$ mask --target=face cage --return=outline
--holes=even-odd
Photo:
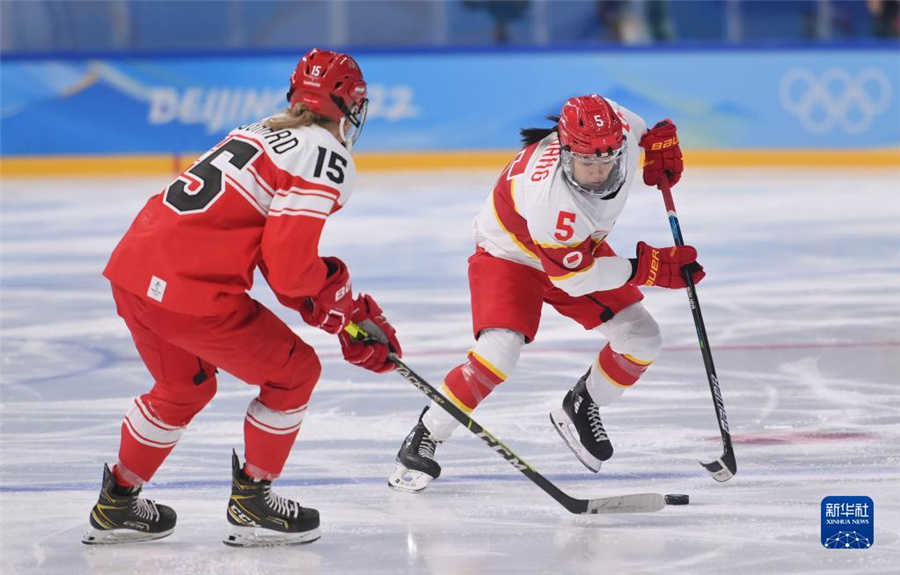
[[[605,156],[578,154],[564,148],[561,151],[561,160],[564,176],[568,184],[577,191],[585,195],[602,199],[606,198],[618,192],[625,181],[627,173],[626,165],[627,157],[624,152],[625,148],[624,143],[615,153]],[[603,163],[615,163],[606,179],[597,189],[580,183],[575,178],[573,165],[576,160],[581,161],[593,161]]]
[[[345,116],[340,120],[339,129],[345,145],[348,150],[351,150],[360,136],[366,120],[368,107],[368,99],[364,99],[357,107],[355,113],[344,105]]]

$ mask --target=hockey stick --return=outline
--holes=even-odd
[[[662,494],[644,493],[585,500],[571,497],[543,476],[491,433],[471,418],[430,384],[408,367],[402,360],[392,354],[388,357],[396,366],[398,372],[407,380],[451,415],[471,432],[482,440],[491,448],[569,511],[575,514],[611,514],[653,512],[663,509],[666,504]],[[354,338],[366,338],[371,336],[354,323],[350,323],[345,330]]]
[[[707,470],[716,481],[724,482],[732,478],[737,472],[736,462],[730,433],[724,405],[718,381],[696,290],[691,274],[688,270],[682,269],[686,284],[686,288],[704,362],[723,444],[724,452],[717,460],[706,462],[700,461],[701,465]],[[684,242],[668,181],[663,181],[658,187],[662,193],[672,233],[677,246],[683,246]]]

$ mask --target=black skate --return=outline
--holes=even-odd
[[[595,473],[599,471],[602,463],[612,457],[614,450],[600,418],[599,407],[592,399],[586,389],[586,382],[591,370],[589,370],[564,397],[561,408],[550,413],[551,420],[559,434],[580,461],[589,469]]]
[[[271,489],[271,481],[253,479],[245,474],[237,454],[233,452],[233,472],[232,493],[227,510],[227,518],[231,528],[223,541],[226,545],[238,547],[278,546],[310,543],[320,538],[319,525],[319,512],[314,509],[301,507],[298,503],[275,494]]]
[[[176,521],[176,513],[171,507],[157,504],[153,501],[140,498],[141,487],[124,488],[115,484],[115,477],[108,465],[104,465],[103,479],[99,498],[92,510],[89,519],[90,527],[81,540],[85,544],[113,544],[137,542],[159,539],[172,534]]]
[[[441,468],[434,458],[435,450],[438,443],[430,434],[421,419],[428,410],[427,405],[422,412],[417,423],[405,439],[396,457],[396,466],[388,481],[388,486],[399,491],[414,492],[419,492],[425,489],[429,483],[440,476]]]

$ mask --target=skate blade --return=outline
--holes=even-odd
[[[82,543],[89,545],[110,545],[143,542],[160,539],[173,534],[174,528],[163,532],[155,533],[149,533],[127,529],[100,530],[90,526],[82,538]]]
[[[569,448],[582,464],[594,473],[598,473],[602,465],[602,461],[595,457],[583,447],[576,433],[573,431],[571,422],[563,409],[559,409],[550,413],[550,418],[556,430]]]
[[[284,533],[262,528],[235,526],[230,526],[231,528],[223,540],[223,544],[234,547],[276,547],[309,544],[319,539],[321,534],[318,528],[298,533]]]
[[[395,468],[388,480],[388,486],[395,490],[404,492],[413,493],[421,492],[427,487],[434,478],[422,472],[409,469],[397,462]]]

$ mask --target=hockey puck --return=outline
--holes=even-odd
[[[665,503],[668,505],[685,505],[689,504],[689,495],[685,494],[665,494]]]

